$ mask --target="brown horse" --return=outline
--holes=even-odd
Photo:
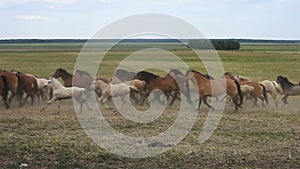
[[[38,85],[37,81],[35,77],[31,75],[22,74],[22,73],[18,71],[12,70],[11,72],[16,74],[19,75],[19,76],[21,80],[22,86],[24,91],[27,95],[24,100],[25,102],[30,96],[31,100],[31,105],[35,104],[34,103],[34,97],[37,96],[38,92]]]
[[[268,104],[268,100],[266,87],[264,85],[257,82],[254,82],[248,79],[249,78],[244,78],[240,76],[237,76],[236,78],[240,84],[241,85],[248,85],[253,87],[254,89],[253,93],[254,105],[257,106],[257,100],[258,100],[257,98],[261,99],[263,107],[264,105],[265,107],[265,103],[264,103],[265,101],[267,105]]]
[[[0,75],[5,77],[7,82],[8,87],[8,91],[11,91],[12,95],[16,95],[17,99],[19,102],[19,107],[21,107],[23,103],[22,100],[23,93],[23,89],[20,76],[9,71],[3,70],[1,72],[0,70]],[[10,103],[11,101],[12,100],[7,101]]]
[[[0,82],[0,95],[2,96],[4,104],[7,110],[9,108],[8,101],[7,102],[8,90],[8,85],[7,80],[5,76],[1,75]]]
[[[71,86],[77,87],[89,89],[93,83],[94,80],[92,76],[88,73],[84,71],[78,70],[76,71],[74,76],[66,71],[65,69],[60,68],[55,71],[55,72],[52,76],[52,77],[57,78],[61,77],[64,83],[64,86],[67,87],[73,87]]]
[[[62,78],[65,87],[72,87],[72,83],[73,75],[67,72],[65,69],[60,68],[58,69],[57,69],[53,75],[52,76],[52,77],[57,78]]]
[[[219,96],[223,94],[226,94],[231,97],[235,105],[235,110],[239,110],[238,109],[239,106],[240,108],[243,101],[243,97],[242,92],[241,92],[239,83],[233,80],[224,78],[212,80],[208,79],[207,76],[199,72],[192,70],[188,70],[186,74],[186,77],[190,77],[188,78],[193,81],[194,78],[198,87],[199,95],[199,100],[198,109],[200,109],[201,102],[204,101],[204,102],[208,107],[213,109],[213,107],[207,103],[207,98],[210,97],[215,97]],[[240,103],[238,103],[238,99],[240,96]],[[212,87],[213,85],[213,89],[212,91]]]
[[[179,87],[174,78],[168,74],[167,73],[166,77],[161,77],[155,74],[145,71],[139,71],[134,77],[134,79],[137,79],[145,81],[146,84],[145,89],[145,96],[140,103],[141,104],[143,104],[145,100],[150,94],[153,90],[158,89],[162,91],[167,95],[173,92],[174,92],[174,94],[172,100],[169,105],[171,106],[177,98],[179,90]],[[155,95],[156,98],[160,97],[158,96],[160,95]]]

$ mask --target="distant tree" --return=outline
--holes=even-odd
[[[208,39],[192,39],[190,40],[189,40],[187,45],[192,48],[199,49],[213,49],[212,47],[213,47],[217,50],[239,50],[240,48],[240,43],[238,41],[230,40],[213,40],[209,41]],[[212,46],[210,45],[212,44]]]

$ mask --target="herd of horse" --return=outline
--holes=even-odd
[[[212,77],[194,70],[189,70],[184,73],[176,69],[172,69],[163,77],[147,71],[131,72],[122,69],[118,69],[112,78],[105,77],[95,78],[85,71],[77,70],[74,75],[67,72],[65,69],[59,68],[55,72],[50,79],[40,78],[34,75],[28,74],[24,74],[15,70],[0,70],[0,95],[2,96],[3,104],[7,110],[10,106],[13,98],[15,97],[21,107],[28,102],[28,98],[31,97],[31,104],[34,105],[35,99],[47,101],[45,105],[41,110],[42,112],[52,101],[74,98],[80,103],[80,113],[84,104],[90,109],[87,101],[92,91],[96,92],[99,102],[103,103],[106,108],[110,107],[106,104],[112,97],[120,97],[124,100],[128,94],[134,100],[135,105],[142,105],[152,92],[154,96],[154,99],[160,102],[164,102],[169,99],[161,99],[161,91],[167,98],[171,97],[170,106],[173,105],[176,100],[180,100],[182,97],[186,97],[189,103],[198,102],[198,111],[202,102],[210,108],[214,109],[209,103],[207,99],[212,96],[218,100],[223,95],[222,101],[228,96],[234,105],[235,109],[242,108],[242,104],[250,99],[255,107],[259,98],[263,106],[269,103],[267,92],[271,95],[276,106],[279,104],[277,100],[278,95],[283,95],[282,101],[284,105],[288,103],[287,100],[288,96],[300,95],[300,83],[296,84],[291,83],[287,77],[279,76],[274,81],[266,80],[259,82],[252,81],[245,77],[227,72],[221,77],[217,78]],[[191,95],[196,93],[199,98],[196,100],[191,100]],[[56,79],[62,78],[63,84]],[[58,103],[58,113],[60,108]]]

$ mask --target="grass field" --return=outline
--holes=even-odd
[[[253,108],[250,102],[246,103],[241,111],[233,112],[233,108],[227,103],[221,122],[209,140],[202,144],[197,141],[207,114],[207,109],[203,106],[191,131],[184,140],[171,150],[163,154],[154,157],[143,159],[133,159],[120,157],[106,151],[95,144],[85,133],[77,119],[71,101],[63,101],[60,115],[56,115],[56,104],[51,105],[45,112],[38,112],[42,105],[36,105],[32,107],[26,106],[20,110],[15,104],[7,111],[0,105],[0,168],[19,168],[21,163],[28,164],[28,168],[300,168],[300,109],[299,104],[300,96],[289,97],[289,104],[284,107],[275,107],[272,101],[266,108],[260,107]],[[240,51],[218,51],[225,70],[246,76],[256,81],[267,79],[274,80],[279,75],[287,76],[292,82],[296,83],[300,82],[300,54],[294,44],[288,45],[242,44]],[[64,68],[72,72],[82,44],[0,44],[0,69],[16,69],[22,72],[34,74],[38,76],[47,78],[51,76],[57,68]],[[104,111],[105,118],[112,126],[122,133],[137,137],[153,135],[165,130],[174,123],[177,113],[177,107],[168,107],[165,113],[158,119],[148,124],[138,124],[127,120],[117,113],[108,110]],[[98,71],[98,75],[110,76],[119,62],[134,51],[142,47],[138,44],[128,44],[108,53]],[[169,44],[151,44],[150,47],[161,47],[171,51],[182,58],[191,68],[205,72],[203,65],[198,62],[193,52],[181,46],[173,46]]]

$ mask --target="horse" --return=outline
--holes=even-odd
[[[58,80],[52,77],[50,78],[51,84],[51,86],[53,90],[53,95],[52,99],[47,102],[44,107],[40,110],[41,112],[45,110],[49,104],[50,105],[53,102],[57,100],[58,102],[58,109],[57,114],[59,114],[60,110],[60,100],[67,99],[74,97],[76,101],[80,103],[80,114],[82,111],[83,104],[85,104],[89,110],[92,110],[88,105],[85,99],[82,98],[83,94],[87,91],[86,90],[85,88],[73,87],[66,87],[61,84]]]
[[[90,74],[84,71],[78,70],[77,69],[74,76],[66,71],[65,69],[60,68],[55,71],[55,72],[52,76],[52,77],[57,78],[62,78],[65,87],[70,87],[74,86],[75,87],[84,88],[88,90],[90,90],[93,83],[94,79]],[[52,88],[50,88],[50,98],[52,98]]]
[[[276,80],[276,82],[280,84],[283,90],[284,98],[283,96],[282,100],[284,103],[284,105],[289,103],[287,101],[288,96],[293,96],[300,95],[300,84],[294,84],[290,82],[287,78],[282,76],[278,76]]]
[[[7,80],[5,76],[1,75],[0,82],[0,95],[2,96],[3,102],[7,110],[9,107],[9,105],[7,100],[8,92],[8,84]]]
[[[37,96],[40,101],[40,97],[43,100],[47,100],[47,95],[48,89],[49,89],[51,85],[51,81],[47,79],[43,78],[36,78],[38,86],[38,92]]]
[[[62,78],[65,87],[72,87],[72,85],[73,75],[67,72],[65,69],[60,68],[58,69],[57,69],[53,75],[52,76],[52,77],[57,78]]]
[[[88,73],[84,71],[78,70],[77,69],[73,77],[73,86],[87,89],[91,89],[90,88],[94,81],[94,78]]]
[[[27,95],[24,100],[25,102],[30,96],[31,100],[31,105],[35,104],[34,103],[34,98],[38,93],[38,86],[37,82],[36,77],[35,77],[31,75],[29,76],[21,73],[21,72],[13,70],[11,70],[11,72],[19,75],[21,79],[21,81],[23,88],[24,91]],[[12,94],[12,97],[9,99],[11,100],[13,96]]]
[[[106,109],[107,108],[111,108],[106,105],[107,101],[113,97],[121,97],[122,101],[125,102],[125,97],[132,91],[139,91],[139,89],[132,85],[129,85],[125,83],[115,84],[110,83],[112,82],[107,82],[107,81],[100,78],[97,78],[94,82],[95,89],[96,93],[97,91],[101,93],[97,95],[100,96],[99,101],[103,103]]]
[[[114,77],[117,77],[119,81],[120,80],[122,82],[129,81],[133,79],[133,77],[137,74],[134,72],[130,72],[126,70],[122,69],[117,69],[113,77],[113,81],[114,81]]]
[[[219,96],[223,94],[226,94],[231,97],[231,98],[235,105],[235,110],[239,110],[238,109],[239,106],[241,109],[241,105],[243,102],[243,96],[241,91],[240,84],[236,81],[230,79],[224,78],[217,79],[213,80],[208,79],[207,76],[201,73],[194,70],[188,70],[185,77],[189,77],[190,80],[195,80],[197,84],[198,88],[199,96],[198,110],[200,110],[200,107],[202,100],[209,108],[214,109],[212,106],[207,103],[207,98],[210,97],[215,97]],[[238,98],[240,98],[240,103],[238,103]],[[214,90],[212,90],[212,86],[214,86]]]
[[[145,92],[146,82],[138,79],[134,79],[129,81],[123,82],[126,84],[131,86],[135,86],[138,91],[139,97],[140,95],[140,100],[142,100],[145,94]],[[132,92],[130,92],[131,98],[133,98],[135,100],[135,104],[138,104],[138,100],[135,95],[136,91]]]
[[[277,94],[283,95],[282,89],[281,88],[277,82],[275,81],[265,80],[260,82],[258,82],[266,87],[267,94],[268,92],[271,95],[276,106],[278,105],[277,96]]]
[[[140,104],[142,105],[147,97],[148,97],[153,90],[158,89],[162,91],[167,95],[173,92],[174,92],[174,94],[169,106],[173,105],[173,104],[178,97],[179,89],[179,87],[175,79],[168,73],[165,77],[161,77],[155,74],[145,71],[139,71],[134,77],[134,79],[137,79],[145,81],[146,84],[145,89],[145,97],[141,100]],[[155,96],[158,100],[159,95],[156,94],[156,92],[155,92]]]
[[[12,73],[12,72],[5,70],[1,70],[0,73],[0,75],[5,77],[7,81],[8,87],[8,91],[9,91],[13,94],[11,95],[16,95],[17,99],[19,102],[19,107],[22,107],[23,103],[22,97],[23,95],[23,88],[21,80],[20,75]],[[9,103],[12,101],[10,100],[7,102]]]
[[[252,102],[253,103],[254,103],[252,99],[254,94],[254,87],[246,84],[239,85],[241,86],[241,91],[244,97],[245,97],[244,102],[244,103],[248,100],[250,99]],[[230,72],[225,72],[223,76],[221,77],[224,77],[228,79],[231,79],[237,82],[238,82],[234,75]],[[243,79],[247,79],[249,78],[245,78]],[[224,99],[225,98],[221,99],[224,100]]]
[[[253,87],[254,88],[253,95],[252,94],[254,101],[254,106],[257,106],[257,100],[258,100],[257,98],[261,99],[262,103],[262,106],[265,106],[265,102],[264,104],[265,101],[267,105],[268,104],[268,100],[266,87],[264,85],[257,82],[253,82],[248,78],[247,78],[239,75],[235,77],[238,81],[240,84],[241,85],[248,85]]]

